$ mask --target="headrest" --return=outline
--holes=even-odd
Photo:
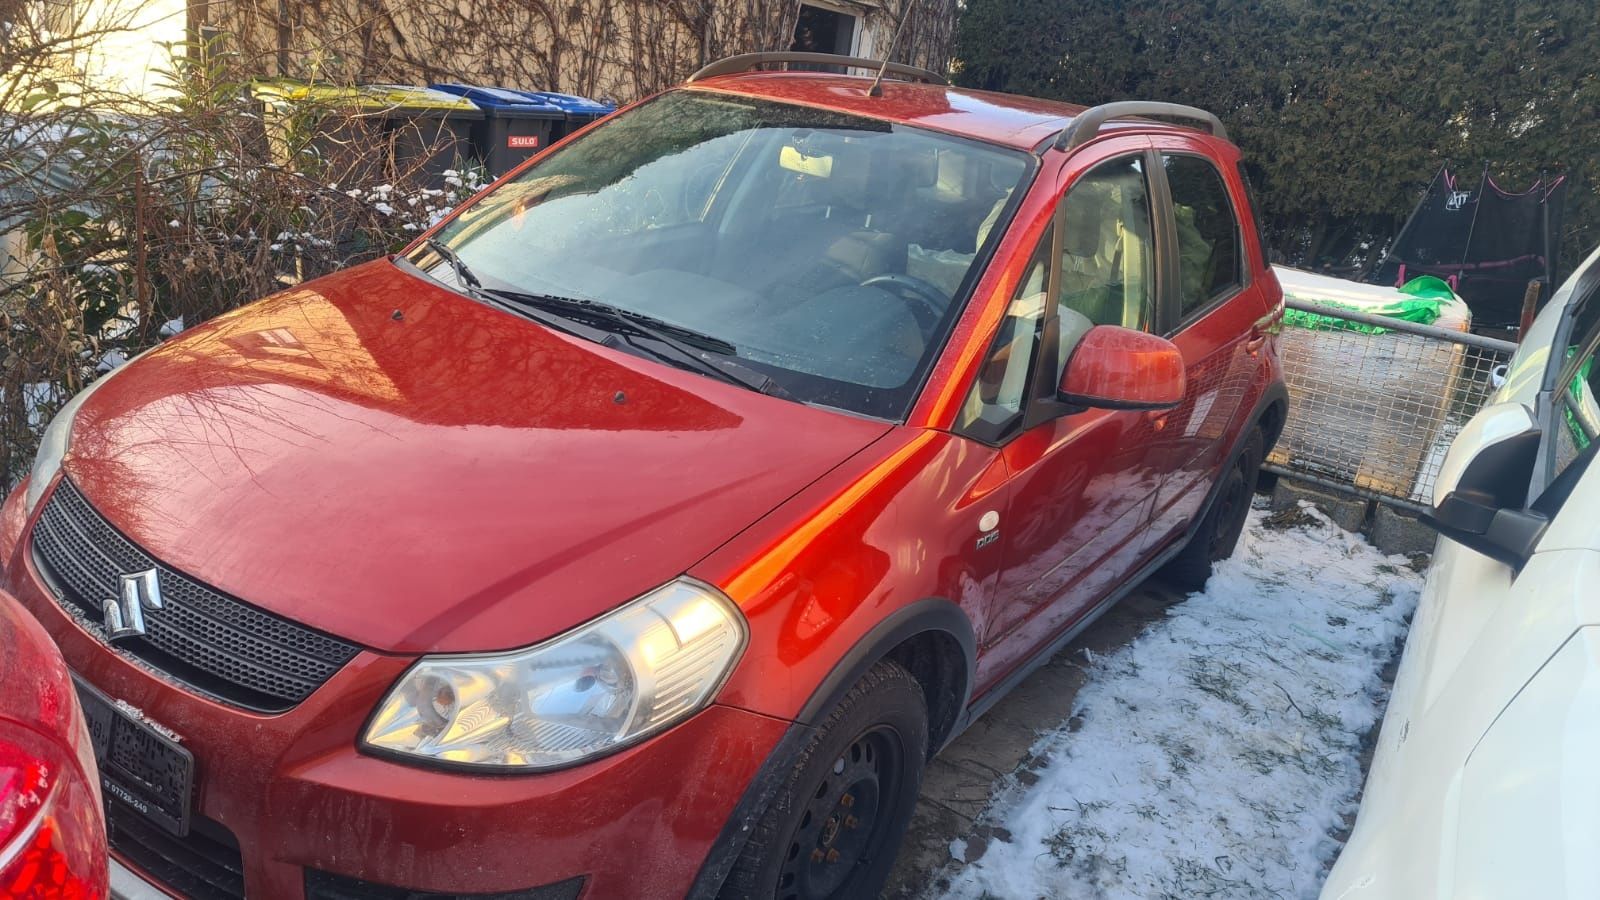
[[[826,259],[862,277],[902,270],[904,266],[904,246],[898,243],[892,235],[880,232],[856,231],[843,236],[832,243],[825,252]],[[895,250],[901,253],[899,266],[895,264]]]
[[[1067,195],[1063,236],[1063,254],[1086,259],[1095,256],[1104,248],[1105,225],[1121,220],[1121,212],[1117,187],[1113,184],[1098,180],[1087,180],[1075,185]]]

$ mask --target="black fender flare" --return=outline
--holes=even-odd
[[[835,665],[811,695],[731,811],[686,896],[695,900],[714,900],[744,848],[756,824],[790,774],[798,758],[832,708],[869,669],[905,641],[922,633],[938,632],[953,638],[962,648],[964,668],[957,727],[950,729],[949,737],[956,735],[970,699],[976,667],[976,638],[969,618],[959,606],[945,598],[925,598],[897,609],[875,625]]]
[[[1230,462],[1236,459],[1251,428],[1259,426],[1269,409],[1275,405],[1282,406],[1283,418],[1279,423],[1278,433],[1265,435],[1267,439],[1264,451],[1269,454],[1281,436],[1289,410],[1289,394],[1285,383],[1280,380],[1269,383],[1246,421],[1246,427],[1240,430],[1228,457]]]
[[[957,604],[944,598],[925,598],[897,609],[877,624],[843,656],[813,693],[795,720],[810,727],[819,724],[850,688],[893,649],[911,638],[926,632],[939,632],[954,638],[961,648],[964,666],[960,708],[964,709],[970,697],[973,678],[976,668],[976,639],[969,617]]]

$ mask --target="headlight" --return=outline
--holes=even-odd
[[[69,445],[72,427],[76,414],[87,398],[126,366],[125,364],[102,375],[71,398],[58,410],[43,434],[31,470],[25,499],[25,511],[31,515],[49,484],[59,470],[65,453]]]
[[[568,765],[621,748],[668,727],[707,705],[746,644],[746,626],[742,614],[715,588],[680,578],[562,636],[527,649],[495,654],[423,657],[401,678],[375,713],[363,740],[368,747],[458,765],[538,770]]]

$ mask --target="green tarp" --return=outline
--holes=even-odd
[[[1426,275],[1412,279],[1397,290],[1412,297],[1379,306],[1359,307],[1334,301],[1318,300],[1319,305],[1431,326],[1440,316],[1442,305],[1453,300],[1455,296],[1447,283],[1433,276]],[[1316,330],[1347,330],[1370,334],[1386,333],[1387,329],[1352,321],[1347,319],[1292,309],[1285,310],[1285,323],[1290,326]]]

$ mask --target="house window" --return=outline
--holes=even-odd
[[[790,49],[794,51],[828,53],[851,56],[855,50],[860,17],[829,8],[801,3]]]

